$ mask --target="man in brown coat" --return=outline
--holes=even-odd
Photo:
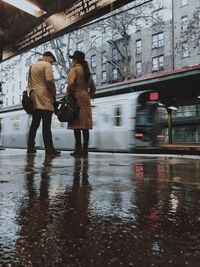
[[[54,80],[52,67],[52,63],[56,61],[54,56],[49,50],[42,55],[44,56],[31,66],[29,72],[29,79],[28,84],[29,88],[29,92],[33,105],[32,121],[29,132],[28,141],[28,146],[27,153],[30,154],[36,153],[35,144],[35,139],[37,130],[42,119],[42,130],[43,138],[45,149],[46,154],[60,154],[59,150],[54,149],[52,138],[51,127],[52,114],[54,110],[54,101],[56,94],[56,89]]]

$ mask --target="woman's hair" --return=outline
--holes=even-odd
[[[87,61],[80,61],[78,62],[82,65],[84,72],[84,78],[85,82],[88,82],[89,78],[90,78],[91,74]]]

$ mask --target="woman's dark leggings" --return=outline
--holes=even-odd
[[[83,134],[83,150],[86,150],[84,151],[88,150],[89,138],[89,130],[87,129],[76,129],[74,130],[75,142],[76,143],[75,146],[77,148],[81,148],[82,144],[81,139],[81,130]]]

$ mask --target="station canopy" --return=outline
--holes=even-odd
[[[147,2],[151,2],[153,0],[77,0],[0,0],[0,61],[4,60],[49,40],[77,28],[84,24],[109,12],[109,11],[120,7],[131,2],[135,2],[135,5],[141,5]]]

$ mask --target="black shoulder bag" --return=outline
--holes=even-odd
[[[66,98],[65,96],[59,103],[61,104],[56,113],[57,116],[59,121],[62,122],[73,122],[77,117],[79,115],[80,107],[78,106],[76,97],[73,95],[71,95]]]
[[[28,94],[28,93],[27,90],[23,91],[22,102],[22,104],[23,108],[27,114],[32,114],[33,111],[33,107],[31,99],[29,95]],[[30,82],[30,80],[31,68],[31,66],[29,70],[28,81],[28,86]]]

